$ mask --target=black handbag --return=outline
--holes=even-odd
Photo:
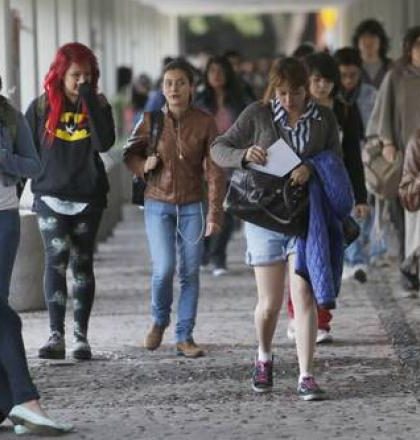
[[[307,230],[309,202],[307,186],[292,185],[290,174],[283,177],[276,176],[251,169],[234,169],[224,202],[224,209],[243,220],[271,230],[293,236],[297,235],[304,236]]]
[[[163,114],[161,110],[150,112],[151,123],[150,126],[150,147],[148,152],[148,156],[155,154],[157,149],[157,145],[163,128]],[[147,182],[139,176],[133,176],[132,181],[132,196],[131,200],[134,205],[144,206],[144,194],[147,186]]]

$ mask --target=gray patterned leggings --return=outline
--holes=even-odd
[[[95,290],[95,281],[93,269],[93,255],[96,236],[102,214],[102,209],[74,215],[63,215],[55,212],[44,205],[38,214],[38,222],[44,246],[45,258],[44,283],[44,292],[49,314],[51,331],[57,331],[64,335],[66,305],[68,296],[67,291],[66,273],[69,263],[72,271],[73,279],[72,289],[74,318],[74,333],[76,337],[85,337],[88,329],[88,323],[93,303]]]

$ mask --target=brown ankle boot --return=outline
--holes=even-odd
[[[154,350],[158,348],[161,344],[163,336],[165,329],[165,327],[157,325],[158,324],[153,324],[149,331],[148,332],[144,340],[144,347],[149,350]]]
[[[197,345],[196,345],[194,341],[184,341],[186,342],[178,343],[176,344],[177,354],[181,356],[184,356],[188,358],[197,358],[203,356],[205,354],[203,350]]]

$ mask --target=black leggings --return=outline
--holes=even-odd
[[[95,281],[93,269],[93,256],[96,236],[103,210],[93,210],[75,215],[66,215],[58,214],[44,205],[38,213],[38,222],[43,241],[45,255],[44,292],[49,314],[51,331],[57,331],[64,335],[64,330],[67,296],[66,274],[69,261],[73,276],[72,292],[73,296],[74,324],[74,336],[86,337],[89,319],[93,303],[95,290]]]

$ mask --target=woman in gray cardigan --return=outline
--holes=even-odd
[[[302,157],[304,163],[292,171],[291,177],[294,183],[302,185],[309,181],[313,169],[304,159],[330,149],[340,154],[338,131],[336,121],[331,110],[325,107],[319,106],[310,100],[307,71],[301,62],[293,58],[285,58],[274,63],[270,73],[269,83],[263,102],[256,102],[247,107],[228,131],[216,139],[211,150],[213,160],[221,167],[232,168],[242,168],[248,163],[264,164],[266,160],[266,149],[279,138],[279,132],[292,149]],[[269,230],[247,222],[245,228],[247,244],[247,263],[254,267],[257,286],[258,300],[255,312],[255,323],[259,347],[255,362],[252,385],[255,392],[270,392],[273,386],[272,371],[273,367],[272,342],[283,298],[283,294],[288,262],[292,302],[295,310],[296,328],[296,343],[300,374],[297,391],[301,400],[320,400],[326,396],[314,380],[313,369],[314,350],[317,332],[317,316],[316,303],[310,286],[306,280],[295,273],[295,259],[297,238]]]
[[[6,98],[0,95],[0,295],[7,303],[9,292],[12,270],[17,251],[20,233],[20,221],[18,207],[18,200],[17,185],[25,178],[33,178],[40,172],[41,166],[32,138],[28,124],[22,114],[13,108]],[[1,89],[1,77],[0,79],[0,91]]]
[[[379,90],[367,129],[367,135],[378,135],[384,143],[383,156],[390,162],[394,161],[397,150],[404,151],[410,139],[420,125],[420,26],[415,26],[406,32],[403,42],[403,53],[401,58],[388,73],[385,77]],[[398,198],[390,201],[391,217],[397,232],[400,243],[399,255],[401,261],[411,257],[416,249],[412,247],[420,242],[419,230],[417,226],[417,214],[405,214]],[[404,264],[401,269],[401,277],[402,286],[408,290],[418,290],[420,286],[418,275],[419,270],[416,264]]]

